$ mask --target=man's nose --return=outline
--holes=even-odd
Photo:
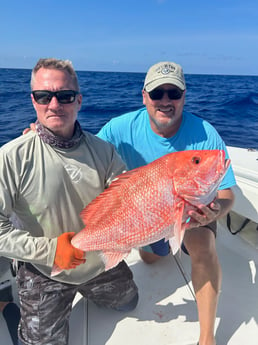
[[[167,103],[171,103],[171,99],[169,97],[167,92],[164,92],[163,96],[161,100],[164,104],[164,102]]]
[[[59,107],[60,106],[60,102],[59,104],[58,100],[56,96],[53,96],[49,104],[50,107]]]

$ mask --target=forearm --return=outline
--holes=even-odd
[[[224,189],[226,190],[222,190],[218,191],[218,196],[216,200],[217,204],[218,202],[220,206],[220,211],[218,215],[218,219],[224,217],[231,209],[234,203],[235,197],[233,192],[232,189]]]
[[[0,216],[0,255],[13,259],[17,259],[17,260],[40,264],[52,267],[54,259],[54,255],[56,248],[56,239],[50,239],[43,236],[35,237],[30,235],[28,231],[24,230],[14,227],[10,221],[3,221]]]

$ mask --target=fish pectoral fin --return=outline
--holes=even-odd
[[[178,203],[176,208],[174,212],[174,236],[171,238],[169,240],[170,245],[173,255],[175,255],[177,251],[181,248],[181,244],[183,240],[185,231],[185,227],[182,220],[183,219],[183,215],[185,204],[183,201]]]
[[[181,246],[179,245],[178,241],[174,235],[173,237],[172,237],[169,239],[169,243],[171,250],[174,256],[177,253]]]
[[[100,254],[103,261],[105,265],[105,271],[106,271],[118,265],[118,263],[122,261],[123,259],[129,255],[130,251],[124,252],[113,251],[111,252],[104,251]]]

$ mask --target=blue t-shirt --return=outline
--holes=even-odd
[[[136,111],[128,113],[110,120],[99,132],[97,136],[113,144],[130,170],[147,164],[164,155],[172,152],[190,150],[223,149],[226,153],[226,158],[228,158],[228,154],[226,149],[226,145],[214,127],[206,121],[188,112],[183,112],[182,122],[178,131],[175,135],[170,138],[165,138],[158,135],[151,129],[149,117],[146,107]],[[236,184],[231,165],[219,188],[220,189],[229,188]]]

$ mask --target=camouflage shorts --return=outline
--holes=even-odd
[[[64,345],[68,344],[68,327],[69,319],[72,307],[72,303],[76,293],[79,292],[86,298],[91,300],[97,305],[122,311],[132,310],[136,307],[138,300],[138,290],[133,280],[132,272],[125,262],[121,262],[118,266],[100,275],[84,284],[78,285],[65,284],[50,279],[44,276],[29,264],[23,265],[20,268],[17,275],[17,280],[21,311],[21,317],[19,331],[19,337],[22,344],[29,345],[35,344],[40,345]]]

